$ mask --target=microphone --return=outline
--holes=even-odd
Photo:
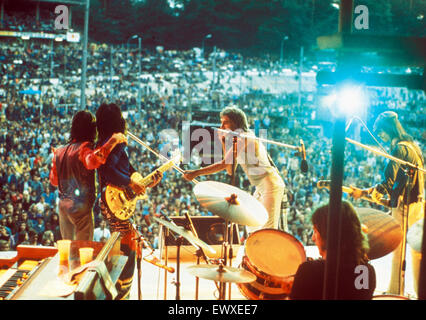
[[[157,258],[158,257],[153,256],[152,259],[148,259],[145,257],[144,256],[143,260],[156,266],[166,270],[171,273],[174,273],[175,271],[176,270],[172,267],[167,266],[159,262],[161,261]]]
[[[300,166],[301,172],[306,173],[308,170],[308,165],[306,159],[306,153],[305,146],[302,139],[300,139],[300,155],[302,159],[301,162]]]
[[[155,251],[154,250],[152,246],[149,241],[145,240],[145,238],[141,236],[133,238],[132,239],[132,240],[137,241],[142,241],[143,248],[151,249],[151,251]]]
[[[354,119],[354,117],[352,117],[348,122],[345,128],[345,132],[347,132],[349,129]]]
[[[160,210],[160,214],[165,218],[165,220],[175,225],[176,225],[175,222],[171,219],[170,218],[167,214],[162,211],[164,210]],[[177,239],[175,235],[172,233],[174,232],[170,233],[169,234],[169,230],[170,229],[166,228],[166,236],[168,236],[170,234],[173,238],[174,239],[176,240]]]

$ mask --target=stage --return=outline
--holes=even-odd
[[[165,276],[166,271],[143,260],[141,267],[141,290],[142,300],[176,300],[177,292],[175,283],[177,272],[169,273]],[[191,247],[184,246],[182,249],[180,268],[180,288],[179,292],[181,300],[196,300],[196,278],[187,271],[188,267],[197,264],[196,258]],[[375,295],[381,295],[386,292],[390,276],[392,253],[385,256],[371,261],[376,271],[376,286]],[[214,281],[199,278],[198,300],[218,300],[218,291]],[[411,250],[407,250],[407,263],[405,292],[405,296],[411,299],[416,299],[416,295],[414,290],[412,272]],[[226,300],[248,300],[240,291],[237,285],[232,283],[230,292],[227,286]],[[244,247],[240,245],[237,251],[236,256],[232,261],[232,267],[239,267],[241,260],[244,255]],[[130,296],[130,300],[138,300],[137,270],[136,270]],[[319,257],[317,246],[306,246],[305,251],[307,257],[315,258]],[[176,269],[176,258],[169,258],[167,265]],[[154,255],[159,256],[159,252],[157,249]],[[144,251],[144,255],[150,254]]]

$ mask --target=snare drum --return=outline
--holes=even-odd
[[[306,261],[306,255],[303,245],[293,236],[285,232],[274,229],[262,229],[251,234],[247,239],[245,246],[245,255],[242,260],[241,267],[246,270],[252,273],[257,277],[256,281],[249,283],[239,283],[238,286],[241,292],[247,299],[254,300],[281,300],[286,298],[290,292],[283,285],[284,280],[294,275],[302,262]]]

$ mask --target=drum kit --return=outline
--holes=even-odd
[[[204,249],[216,254],[214,249],[199,238],[189,215],[185,214],[188,222],[186,227],[177,226],[167,215],[163,214],[164,219],[154,218],[160,224],[177,235],[177,265],[176,300],[180,299],[179,287],[180,259],[180,247],[184,238],[197,248],[197,264],[188,268],[189,273],[197,278],[196,293],[198,299],[198,278],[214,281],[219,291],[219,300],[226,300],[226,283],[236,283],[240,291],[249,300],[277,300],[286,299],[290,293],[288,284],[288,279],[294,276],[298,268],[306,259],[304,247],[295,237],[284,231],[273,229],[261,229],[250,234],[246,240],[243,258],[239,268],[232,267],[232,242],[227,238],[233,239],[234,224],[251,227],[262,227],[268,219],[268,214],[264,206],[256,199],[248,193],[228,184],[212,181],[200,182],[194,179],[194,193],[199,203],[215,215],[222,217],[225,221],[225,229],[222,246],[221,259],[213,260],[205,256]],[[388,214],[381,211],[369,208],[356,208],[360,220],[367,234],[370,249],[368,255],[369,259],[377,259],[386,255],[395,250],[404,238],[404,233],[399,222]],[[408,232],[408,242],[416,251],[421,246],[423,219],[421,223],[415,224]],[[153,150],[145,143],[132,134],[128,132],[130,137],[163,160],[170,160]],[[267,142],[294,149],[300,150],[301,148],[267,140]],[[208,265],[200,265],[200,257],[203,257]],[[176,170],[184,174],[183,170],[176,166]],[[349,142],[356,143],[348,138]]]
[[[219,300],[226,300],[226,283],[229,283],[229,299],[232,282],[237,285],[242,295],[251,300],[279,300],[286,299],[290,293],[288,286],[284,285],[290,277],[294,276],[299,266],[307,259],[304,247],[295,237],[284,231],[273,229],[260,229],[250,234],[245,242],[244,253],[240,266],[236,268],[231,266],[232,253],[228,238],[229,234],[233,229],[232,224],[255,227],[260,227],[267,221],[268,215],[266,210],[260,202],[248,193],[228,184],[212,181],[206,181],[195,184],[194,193],[200,204],[208,209],[212,213],[221,217],[225,220],[225,231],[222,247],[221,258],[217,260],[206,258],[203,250],[215,253],[214,249],[199,238],[188,216],[188,228],[176,225],[173,221],[155,218],[156,221],[180,237],[186,240],[201,251],[207,263],[206,265],[201,265],[198,260],[197,264],[191,266],[186,269],[194,277],[214,281],[219,291]],[[358,215],[366,230],[370,247],[369,258],[376,259],[384,256],[391,252],[398,246],[402,239],[402,232],[399,224],[394,218],[383,212],[369,208],[357,208]],[[178,284],[179,282],[179,240],[178,244],[177,257]],[[179,292],[175,297],[180,298]]]

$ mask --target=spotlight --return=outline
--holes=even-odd
[[[334,116],[345,116],[349,117],[358,116],[362,116],[365,112],[368,101],[366,93],[364,88],[360,85],[350,83],[346,83],[339,86],[327,96],[323,98],[322,102],[325,106],[329,108],[331,112]]]

